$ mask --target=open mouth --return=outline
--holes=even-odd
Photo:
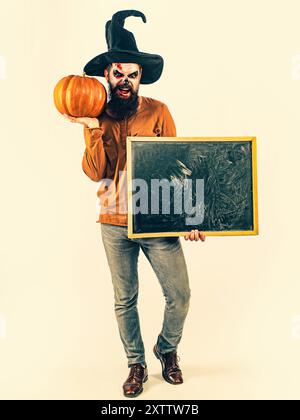
[[[120,88],[120,86],[117,91],[119,94],[120,95],[124,97],[130,97],[128,96],[132,93],[131,92],[129,88],[122,88],[124,87]]]

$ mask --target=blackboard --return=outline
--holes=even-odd
[[[258,235],[257,183],[257,150],[256,137],[127,137],[128,216],[128,237],[175,236],[182,236],[193,229],[204,231],[208,235]]]

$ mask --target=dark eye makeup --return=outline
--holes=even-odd
[[[121,73],[116,70],[114,70],[113,74],[114,72],[114,76],[119,77],[123,76]]]
[[[115,69],[113,73],[115,77],[123,77],[124,75],[116,70]],[[136,78],[138,76],[138,72],[137,71],[133,73],[128,76],[128,77],[132,78]]]

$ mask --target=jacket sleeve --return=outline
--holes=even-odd
[[[161,124],[161,136],[166,137],[177,137],[176,127],[174,121],[170,112],[166,104],[163,104],[162,108],[161,119],[162,117]]]
[[[107,162],[105,150],[103,144],[102,138],[103,132],[101,128],[94,128],[92,129],[84,126],[85,149],[82,161],[82,168],[85,174],[92,180],[96,182],[100,181],[103,178],[105,178]]]

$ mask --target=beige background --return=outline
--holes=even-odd
[[[208,237],[206,242],[188,243],[181,239],[189,269],[192,293],[191,307],[179,351],[186,384],[174,388],[161,379],[159,363],[152,354],[152,347],[161,328],[164,303],[159,284],[142,252],[139,267],[141,287],[139,308],[150,374],[142,399],[179,399],[300,398],[300,385],[299,186],[299,103],[300,83],[299,0],[240,0],[140,1],[58,0],[12,0],[1,3],[0,26],[1,210],[0,375],[0,398],[63,398],[122,399],[121,386],[128,374],[126,358],[118,334],[113,308],[113,293],[96,214],[96,185],[80,169],[84,146],[82,126],[69,124],[55,110],[52,99],[54,84],[67,74],[80,74],[87,61],[105,49],[104,24],[117,10],[135,8],[147,14],[148,22],[145,26],[140,19],[128,18],[125,27],[134,32],[140,51],[159,53],[166,59],[163,76],[156,84],[141,87],[140,94],[161,100],[168,105],[177,126],[178,136],[256,136],[258,143],[258,179],[260,235],[256,237]]]

